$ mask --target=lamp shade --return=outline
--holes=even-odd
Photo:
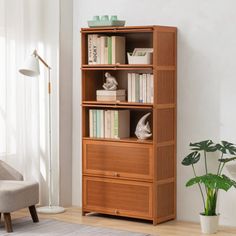
[[[20,73],[26,76],[33,77],[38,76],[40,74],[39,65],[39,61],[37,57],[34,54],[30,56],[25,62],[24,66],[21,68],[19,70]]]

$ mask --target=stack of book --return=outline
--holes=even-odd
[[[88,37],[88,64],[117,64],[115,63],[125,64],[125,37],[119,36],[105,36],[97,34],[89,34]]]
[[[153,74],[148,74],[142,73],[144,74],[132,73],[128,73],[128,102],[145,103],[153,103],[154,97],[154,79]]]
[[[121,90],[110,91],[108,90],[97,90],[96,93],[97,97],[97,101],[126,101],[126,97],[125,90],[123,89]]]
[[[89,136],[92,138],[126,138],[130,136],[130,111],[128,110],[114,110],[90,109],[89,112]]]

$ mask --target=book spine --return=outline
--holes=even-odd
[[[119,117],[118,116],[119,113],[116,109],[114,112],[114,138],[119,138],[118,129],[118,121]]]
[[[139,74],[135,73],[135,102],[139,103],[137,102],[139,102],[140,93],[139,78]]]
[[[105,64],[105,55],[104,57],[105,49],[105,37],[103,36],[102,35],[101,40],[100,52],[101,58],[101,64]]]
[[[110,37],[108,37],[108,64],[112,64],[112,38]]]
[[[97,39],[98,35],[97,34],[93,34],[93,41],[92,39],[93,43],[93,64],[97,64],[97,52],[98,54],[97,47]]]
[[[96,125],[97,121],[97,116],[96,112],[97,114],[96,110],[92,110],[93,113],[92,117],[93,115],[93,137],[95,137],[96,139],[97,135],[97,123]]]
[[[143,103],[143,75],[141,74],[139,74],[139,89],[140,93],[139,102],[142,103]]]
[[[130,73],[128,73],[128,102],[132,102],[132,74]]]
[[[114,138],[114,112],[116,111],[112,110],[111,111],[110,115],[111,113],[111,126],[110,124],[111,128],[111,132],[110,137],[113,138]]]
[[[132,95],[131,102],[135,102],[135,90],[136,86],[135,88],[136,84],[135,77],[135,73],[132,73],[132,83],[131,88],[132,86],[132,92],[131,93]]]
[[[106,138],[110,138],[111,130],[111,112],[110,110],[106,110],[105,113],[105,121],[106,119],[105,124],[105,136]]]
[[[150,77],[151,83],[151,95],[150,102],[153,103],[154,103],[154,76],[152,73]]]
[[[97,138],[100,138],[101,136],[101,126],[100,128],[101,120],[100,122],[101,118],[101,115],[100,117],[101,110],[97,110],[96,115],[97,115],[96,120],[96,126]]]
[[[147,83],[146,74],[143,74],[143,102],[146,103],[147,101],[147,95],[146,97],[147,91]]]
[[[97,49],[97,64],[101,64],[101,37],[98,35],[96,43]]]
[[[111,48],[112,53],[110,54],[112,54],[111,57],[111,64],[116,64],[116,36],[112,36],[111,39],[111,46],[112,50]]]
[[[108,64],[108,38],[106,35],[105,39],[104,50],[104,64]]]
[[[93,134],[93,111],[91,108],[89,111],[89,137],[93,138],[94,137]]]
[[[101,138],[104,138],[104,110],[100,110],[100,126],[101,134]]]
[[[150,84],[151,81],[150,74],[146,74],[147,80],[147,103],[150,103],[151,101],[151,82]]]
[[[93,64],[93,36],[94,35],[90,34],[88,36],[88,64]]]

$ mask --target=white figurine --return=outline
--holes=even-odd
[[[114,76],[111,76],[111,74],[107,72],[105,73],[106,81],[103,85],[103,88],[106,90],[114,91],[117,90],[118,84]]]
[[[144,140],[152,136],[151,130],[150,127],[149,122],[146,122],[146,125],[145,122],[146,118],[152,113],[148,113],[144,115],[139,121],[136,127],[135,134],[136,135],[138,139]]]

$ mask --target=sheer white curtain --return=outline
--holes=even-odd
[[[42,16],[41,18],[42,9],[40,0],[0,0],[0,158],[7,162],[24,174],[25,179],[35,179],[40,182],[41,192],[47,192],[46,183],[47,179],[46,170],[46,154],[47,140],[45,140],[47,127],[46,113],[44,112],[47,110],[45,106],[47,97],[45,94],[46,79],[25,77],[19,74],[18,69],[23,63],[26,57],[32,53],[33,49],[37,48],[39,52],[43,53],[44,49],[42,42]]]

